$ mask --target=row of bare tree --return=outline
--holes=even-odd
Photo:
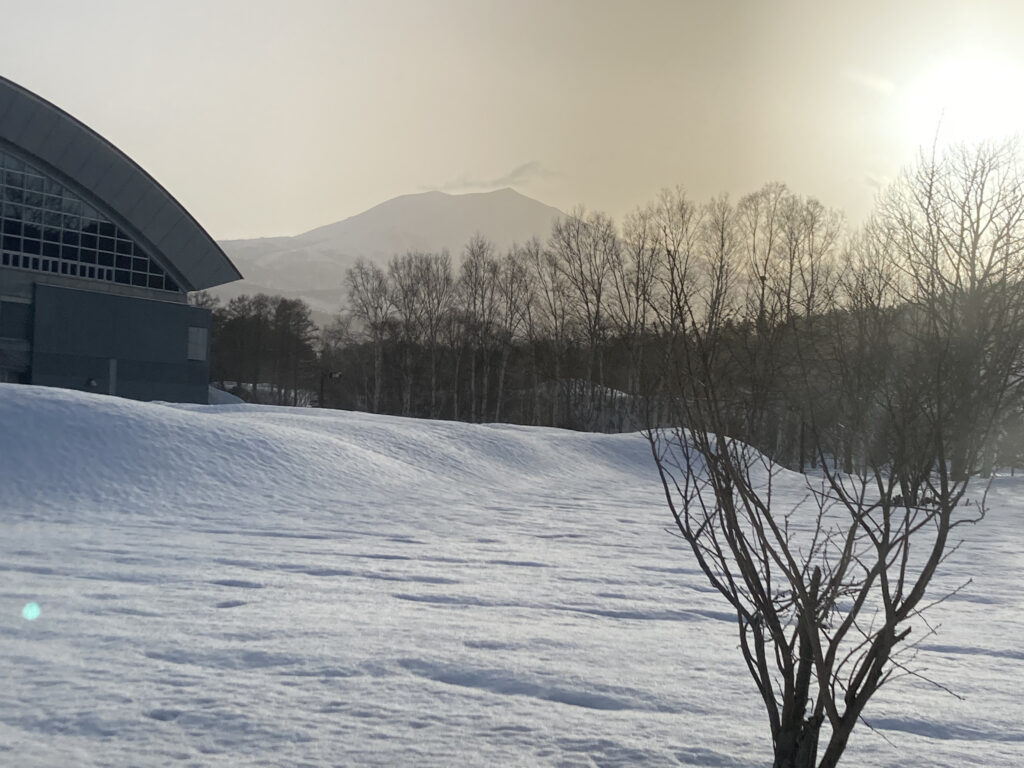
[[[819,462],[809,429],[829,432],[829,451],[849,470],[879,447],[879,406],[873,399],[876,365],[851,366],[852,352],[882,355],[897,318],[911,311],[904,287],[910,279],[897,248],[909,248],[894,236],[898,207],[909,191],[890,194],[871,223],[853,236],[844,236],[842,215],[774,183],[734,203],[724,196],[702,204],[690,200],[682,190],[669,190],[627,218],[620,230],[606,214],[579,209],[554,224],[546,242],[535,239],[499,254],[485,238],[476,235],[466,247],[456,267],[448,253],[409,253],[395,257],[384,267],[362,260],[346,273],[348,307],[324,336],[324,365],[336,373],[325,396],[326,404],[413,416],[475,421],[505,421],[595,430],[636,429],[665,421],[687,343],[707,324],[714,336],[704,349],[719,378],[716,391],[729,432],[799,470]],[[813,404],[804,394],[808,357],[828,355],[845,368],[844,384],[862,387],[856,413],[829,387],[816,392]],[[987,458],[1014,464],[1020,445],[1020,403],[1011,397],[997,418],[1001,431],[990,437]]]
[[[372,352],[361,369],[365,404],[369,410],[470,420],[511,418],[530,422],[589,428],[606,428],[611,412],[622,411],[623,398],[653,393],[657,385],[645,363],[647,354],[686,319],[677,314],[678,297],[700,278],[700,265],[714,263],[731,271],[718,277],[730,280],[742,255],[761,276],[762,304],[777,279],[784,247],[801,273],[790,273],[789,280],[804,280],[806,309],[813,311],[826,276],[817,271],[835,247],[842,218],[813,201],[802,199],[775,183],[733,205],[724,197],[700,206],[679,190],[668,191],[627,219],[621,232],[606,214],[579,209],[554,224],[546,244],[536,239],[499,254],[479,235],[467,245],[456,270],[448,254],[411,253],[394,257],[385,269],[362,260],[347,273],[348,308],[337,335],[340,344],[363,341]]]

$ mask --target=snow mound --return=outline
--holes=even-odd
[[[174,519],[194,514],[234,519],[240,505],[272,506],[276,511],[328,514],[343,511],[347,502],[428,501],[485,490],[490,495],[529,493],[554,483],[574,493],[589,493],[597,481],[631,483],[639,473],[656,480],[646,443],[637,434],[608,437],[566,432],[370,416],[361,413],[251,405],[197,406],[139,402],[73,391],[0,384],[0,421],[9,450],[4,466],[0,505],[41,514],[67,515],[69,521],[116,506],[122,514],[140,514],[155,519],[172,512]]]
[[[208,403],[213,405],[240,404],[244,402],[242,399],[230,393],[212,386],[208,386]]]

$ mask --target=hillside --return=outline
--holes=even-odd
[[[735,622],[673,536],[647,446],[641,437],[403,419],[345,412],[251,406],[175,406],[0,383],[0,670],[0,764],[26,766],[166,765],[456,765],[747,766],[765,764],[767,732],[752,685],[736,651]],[[919,660],[931,677],[966,698],[960,701],[923,680],[903,678],[868,707],[867,719],[879,732],[858,728],[845,762],[852,766],[1019,766],[1024,758],[1023,637],[1024,534],[1019,523],[1024,481],[1005,477],[991,491],[992,512],[948,562],[944,585],[975,581],[932,615],[941,632],[924,640]],[[784,475],[776,492],[797,501],[805,491],[796,475]],[[23,605],[39,603],[39,618],[22,618]]]
[[[507,188],[493,192],[453,195],[435,191],[398,197],[351,217],[296,236],[224,241],[220,244],[245,277],[243,281],[220,287],[213,292],[225,299],[244,293],[265,292],[303,298],[319,312],[335,312],[343,295],[342,283],[345,271],[360,256],[384,264],[393,255],[416,250],[438,252],[447,248],[455,260],[476,231],[489,238],[500,251],[534,236],[547,239],[553,221],[563,215],[559,211]]]

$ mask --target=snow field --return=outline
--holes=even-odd
[[[665,532],[670,521],[648,448],[639,435],[591,435],[552,430],[408,420],[351,413],[238,405],[172,406],[15,385],[0,385],[0,676],[0,765],[580,765],[750,766],[766,762],[768,730],[736,647],[733,621],[725,603],[706,586],[680,542]],[[1019,588],[1024,569],[1020,510],[1024,482],[997,480],[988,518],[950,560],[942,584],[974,583],[935,610],[940,633],[927,639],[918,660],[929,676],[967,698],[962,702],[921,679],[907,678],[868,707],[869,729],[856,731],[847,763],[860,766],[1024,765],[1024,605]],[[31,600],[42,606],[40,618],[27,622],[20,611]],[[793,499],[804,491],[791,477]]]

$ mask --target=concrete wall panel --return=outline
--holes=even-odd
[[[187,360],[188,327],[210,327],[209,311],[179,303],[163,302],[37,284],[35,291],[31,383],[105,393],[110,393],[110,360],[117,360],[116,395],[135,399],[206,403],[207,399],[208,362]]]

